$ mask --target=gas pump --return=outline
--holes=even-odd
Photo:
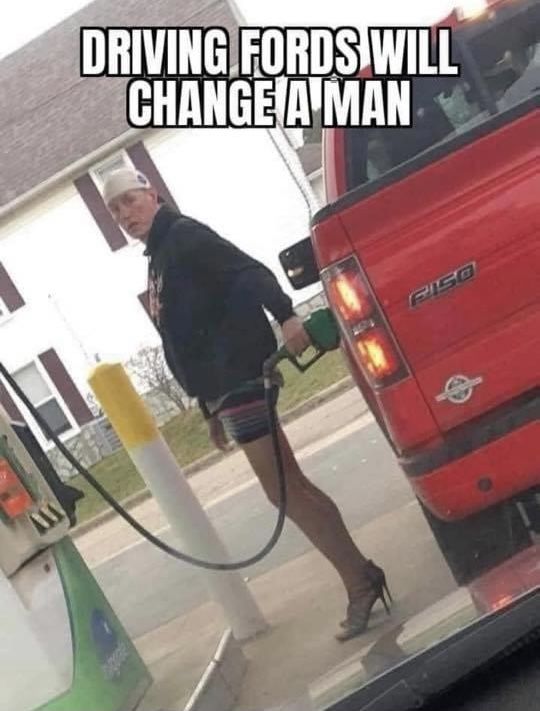
[[[26,423],[11,422],[0,405],[0,619],[5,620],[0,640],[0,668],[7,683],[0,684],[0,710],[13,711],[135,711],[152,681],[142,660],[68,535],[70,527],[75,523],[76,503],[81,493],[61,481]],[[43,431],[54,441],[60,451],[75,468],[135,530],[157,547],[177,559],[209,570],[238,570],[261,560],[274,546],[284,529],[286,506],[286,483],[279,444],[276,411],[271,374],[279,361],[291,357],[283,347],[264,364],[264,384],[280,490],[279,516],[271,539],[256,555],[233,563],[202,560],[172,547],[147,530],[129,514],[75,458],[35,410],[23,391],[0,361],[0,375],[30,412]],[[305,326],[318,353],[305,365],[292,359],[298,369],[304,371],[327,351],[339,347],[339,334],[329,310],[322,310],[311,316]]]
[[[83,495],[61,481],[35,438],[25,423],[11,422],[0,406],[0,617],[2,621],[0,640],[0,667],[3,673],[0,688],[0,709],[15,711],[127,711],[134,710],[152,682],[143,662],[68,534],[75,521],[75,502]]]

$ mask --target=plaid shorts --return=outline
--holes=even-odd
[[[239,444],[245,444],[261,438],[269,434],[269,422],[265,398],[265,390],[262,381],[252,381],[232,391],[218,400],[206,403],[208,409],[212,415],[217,415],[221,422],[229,438]],[[272,389],[272,394],[274,405],[278,403],[279,389],[281,382],[278,380]]]

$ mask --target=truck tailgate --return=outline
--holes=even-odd
[[[471,149],[466,147],[342,211],[340,217],[413,374],[441,430],[448,430],[540,384],[540,183],[538,137],[538,111],[534,112],[478,140]]]

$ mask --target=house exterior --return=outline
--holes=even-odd
[[[123,3],[97,0],[0,62],[0,94],[11,98],[0,105],[0,148],[3,158],[0,174],[0,359],[60,437],[70,444],[83,442],[89,464],[98,454],[87,434],[96,428],[96,412],[89,404],[88,374],[98,361],[126,361],[142,347],[159,343],[145,306],[146,264],[142,246],[129,238],[113,223],[99,192],[105,174],[123,164],[132,164],[147,174],[165,199],[177,205],[183,212],[202,220],[270,267],[289,291],[276,258],[280,249],[308,234],[310,213],[318,205],[295,149],[281,130],[243,129],[133,130],[125,124],[125,78],[79,78],[79,30],[80,26],[217,25],[226,27],[234,39],[239,18],[233,6],[223,0],[160,0]],[[45,448],[50,447],[8,387],[0,383],[0,401],[12,418],[26,418]]]

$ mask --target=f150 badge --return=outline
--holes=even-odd
[[[483,382],[483,378],[479,376],[475,378],[469,378],[463,375],[453,375],[446,383],[443,392],[436,396],[436,402],[443,402],[447,400],[454,404],[463,404],[469,401],[473,394],[474,388]]]
[[[451,290],[460,286],[474,278],[476,275],[476,262],[470,262],[455,270],[427,284],[416,290],[409,295],[409,304],[410,308],[415,308],[426,301],[439,297]]]

